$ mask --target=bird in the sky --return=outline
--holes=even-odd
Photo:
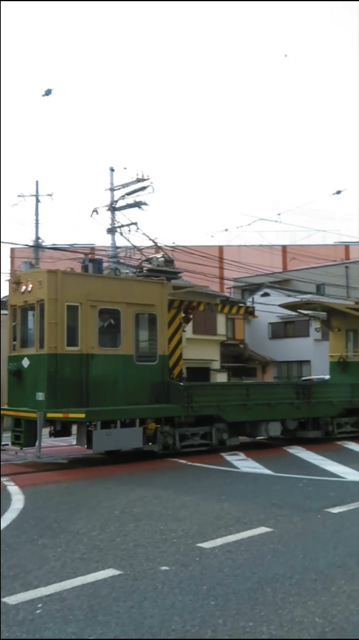
[[[347,190],[348,189],[343,189],[345,190],[338,190],[335,192],[331,194],[333,196],[342,194],[343,192]]]
[[[52,95],[52,93],[53,89],[46,89],[42,95],[42,97],[47,97],[51,95]]]

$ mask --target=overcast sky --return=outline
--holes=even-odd
[[[96,221],[89,217],[93,208],[108,202],[109,165],[114,165],[116,183],[142,170],[152,178],[156,192],[147,199],[151,206],[143,213],[130,213],[149,234],[168,244],[323,242],[358,239],[358,2],[25,2],[1,2],[1,238],[6,241],[27,243],[34,239],[34,199],[13,207],[19,193],[32,194],[38,178],[41,193],[54,192],[54,200],[42,199],[40,235],[46,243],[108,243],[106,209]],[[8,249],[2,245],[2,290],[9,268]],[[45,88],[55,88],[52,97],[42,98]],[[329,196],[338,189],[348,189],[341,196]],[[256,221],[259,217],[277,222]]]

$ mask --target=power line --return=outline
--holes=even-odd
[[[249,214],[239,214],[247,217],[256,218],[252,221],[238,226],[217,231],[209,236],[213,237],[218,233],[228,233],[236,231],[253,225],[260,221],[283,225],[293,227],[297,229],[302,229],[306,231],[311,231],[321,233],[327,233],[347,238],[351,238],[357,240],[357,236],[353,236],[349,234],[345,234],[332,231],[325,230],[291,223],[284,222],[280,220],[275,220],[268,218],[260,217]]]
[[[196,277],[200,276],[202,280],[208,280],[210,284],[212,280],[222,281],[233,287],[235,279],[239,278],[238,273],[238,269],[244,268],[252,272],[248,277],[252,275],[261,275],[264,279],[266,275],[271,276],[272,281],[270,286],[275,286],[275,282],[284,278],[281,272],[273,273],[273,271],[263,272],[258,266],[248,262],[243,262],[227,259],[222,259],[199,250],[199,247],[193,248],[180,246],[172,247],[161,245],[167,249],[176,249],[180,250],[182,254],[188,255],[189,261],[181,260],[182,264],[189,265],[184,267],[183,271]],[[89,251],[89,247],[84,247],[83,251],[74,247],[42,246],[43,249],[80,255],[83,257]],[[233,277],[220,277],[216,274],[211,274],[202,270],[207,267],[218,267],[218,263],[226,266],[227,270],[233,272]],[[108,257],[108,249],[96,247],[97,256]],[[295,277],[294,281],[312,285],[313,281],[304,278]],[[12,245],[22,247],[33,247],[30,245],[1,241],[2,244]],[[136,266],[138,259],[134,258],[127,258],[128,262],[128,266]],[[131,242],[132,247],[136,249],[143,256],[143,249],[141,250]],[[203,265],[203,261],[198,262],[193,258],[202,259],[208,263]],[[345,289],[345,285],[332,285],[339,288]],[[71,257],[67,258],[62,258],[61,261],[70,261]],[[202,269],[197,271],[191,267],[198,266]],[[159,247],[158,242],[154,241],[154,246]],[[125,240],[129,241],[123,232],[122,234]],[[147,246],[148,251],[155,247]],[[325,267],[325,264],[321,263],[317,268],[320,266]],[[332,264],[340,264],[340,261],[335,262]],[[148,234],[143,234],[148,238]]]
[[[199,247],[193,248],[178,245],[174,247],[163,244],[164,245],[160,245],[170,251],[176,249],[180,251],[182,255],[188,255],[189,260],[181,260],[182,264],[204,268],[213,266],[216,267],[220,264],[233,272],[233,276],[224,278],[225,281],[230,281],[233,285],[233,280],[243,277],[243,278],[258,275],[265,277],[267,275],[272,277],[276,275],[279,280],[283,279],[283,275],[281,271],[274,272],[270,265],[262,265],[272,270],[268,271],[262,271],[260,267],[248,261],[244,262],[229,259],[211,255],[201,251]],[[91,251],[91,248],[95,249],[98,256],[105,258],[108,257],[108,248],[92,247],[85,245],[82,251],[77,245],[71,246],[62,246],[42,245],[43,250],[72,254],[68,257],[59,259],[64,262],[72,260],[71,255],[79,255],[83,256]],[[188,273],[190,272],[194,275],[199,275],[209,279],[219,280],[219,275],[197,270],[189,269],[185,266],[184,270]],[[141,249],[132,243],[130,245],[142,255],[144,248],[150,250],[156,247],[161,247],[156,241],[153,246],[149,245]],[[20,243],[1,241],[1,243],[30,249],[33,245]],[[238,269],[246,268],[247,276],[238,276]],[[297,282],[312,283],[312,281],[304,278],[296,278]],[[133,261],[133,266],[135,266],[137,259],[132,256],[126,258]],[[327,264],[320,263],[321,264],[310,266],[318,268],[323,267]],[[343,261],[331,261],[331,264],[339,264]],[[193,258],[202,259],[206,262],[198,262]],[[124,239],[128,242],[128,238],[123,234]],[[295,271],[297,269],[292,269],[288,272]],[[311,259],[312,255],[307,254]],[[299,267],[304,269],[309,267]],[[268,250],[267,253],[272,254]]]

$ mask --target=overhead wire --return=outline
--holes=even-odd
[[[169,247],[164,244],[160,245],[157,242],[155,246],[161,246],[170,251],[174,248],[179,249],[182,254],[187,254],[190,260],[186,260],[182,257],[181,262],[184,267],[183,271],[196,277],[200,277],[210,283],[214,281],[229,283],[227,289],[235,287],[235,280],[240,280],[241,278],[238,274],[238,269],[244,267],[247,271],[247,275],[241,277],[245,278],[257,275],[264,277],[267,275],[271,277],[272,285],[277,281],[283,280],[283,272],[265,272],[257,266],[247,262],[243,263],[225,259],[222,260],[216,256],[210,255],[200,251],[198,247],[194,248],[181,246]],[[90,247],[81,248],[45,245],[41,248],[51,251],[69,253],[69,257],[62,257],[56,260],[44,260],[48,264],[61,262],[79,262],[72,256],[78,255],[83,258],[86,253],[88,254]],[[226,266],[226,270],[233,273],[232,277],[227,275],[220,278],[219,274],[204,272],[203,268],[212,266],[218,268],[218,264],[222,262],[222,266]],[[108,248],[91,247],[95,249],[96,255],[104,258],[108,257]],[[32,244],[25,245],[20,243],[11,243],[1,240],[2,244],[7,244],[34,249]],[[313,284],[313,281],[306,278],[296,276],[295,281],[308,284]],[[137,259],[126,256],[126,260],[130,266],[135,266]],[[346,285],[333,285],[334,287],[344,289]],[[200,266],[201,270],[192,269],[193,266]],[[153,247],[147,246],[145,250],[150,251]],[[316,269],[327,266],[322,263]],[[200,262],[195,261],[194,258],[200,259],[204,259]],[[252,272],[248,276],[248,269]],[[134,246],[135,249],[138,250],[138,246]],[[333,264],[341,263],[333,261]],[[333,274],[335,278],[340,277]],[[206,260],[207,264],[202,263]],[[297,271],[293,269],[289,271]]]

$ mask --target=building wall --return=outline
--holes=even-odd
[[[234,287],[235,293],[246,299],[250,294],[251,290],[257,290],[261,285],[270,286],[270,285],[293,290],[303,293],[341,298],[347,297],[352,298],[359,298],[359,260],[354,260],[349,262],[333,264],[322,265],[318,267],[307,268],[299,270],[296,269],[285,273],[262,274],[241,280],[237,280]]]
[[[220,347],[221,342],[226,339],[226,315],[217,313],[217,335],[201,335],[193,333],[193,323],[190,323],[183,334],[183,348],[184,374],[188,367],[207,367],[211,369],[210,376],[211,381],[227,381],[227,372],[213,371],[213,369],[220,369],[221,364]]]
[[[348,357],[346,353],[346,330],[355,330],[359,335],[359,317],[355,317],[354,315],[346,314],[339,311],[335,311],[331,310],[329,314],[330,340],[329,346],[330,356],[330,360],[337,360],[339,356]],[[357,352],[349,359],[359,360],[359,346]]]
[[[9,317],[7,312],[1,310],[1,405],[4,406],[7,402],[7,367],[8,345],[8,337]]]
[[[228,291],[232,288],[234,279],[240,277],[296,269],[303,267],[352,259],[359,259],[359,243],[344,245],[285,245],[281,246],[247,245],[181,246],[167,249],[175,260],[178,268],[183,269],[184,278],[198,284],[204,285],[223,292]],[[41,266],[45,268],[63,269],[70,268],[80,270],[80,260],[86,250],[83,246],[72,249],[60,251],[48,249],[41,250]],[[33,260],[33,253],[31,248],[16,248],[11,248],[11,270],[21,270],[21,262]],[[136,263],[144,256],[128,247],[120,249],[119,254],[123,260]],[[107,258],[109,246],[87,247],[87,253],[93,256]],[[146,247],[144,253],[154,253],[154,247]]]
[[[273,364],[269,363],[264,370],[264,372],[262,366],[257,365],[259,369],[260,367],[260,372],[258,371],[258,379],[260,379],[264,381],[273,381],[274,374],[273,369]],[[260,377],[259,378],[259,373],[262,376]]]
[[[284,317],[295,318],[296,314],[281,307],[279,305],[295,299],[275,292],[269,288],[254,296],[254,301],[257,319],[246,323],[246,338],[249,348],[278,362],[296,362],[311,361],[311,375],[329,375],[329,342],[319,339],[322,335],[314,330],[318,324],[316,320],[310,320],[310,336],[301,338],[270,339],[268,324],[275,322],[280,322]],[[265,292],[271,295],[266,297],[260,297]]]

